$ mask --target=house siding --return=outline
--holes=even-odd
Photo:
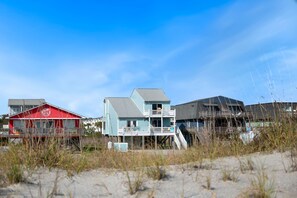
[[[120,119],[119,122],[119,128],[121,129],[127,127],[127,122],[128,120],[132,120],[137,122],[137,127],[136,125],[137,131],[137,132],[142,133],[140,132],[147,133],[149,129],[149,125],[148,120],[144,119],[134,118],[126,118],[124,119]]]
[[[111,105],[109,100],[106,100],[105,110],[106,120],[106,131],[105,129],[107,135],[116,136],[118,131],[118,124],[119,120],[117,114],[112,105]]]
[[[143,99],[135,89],[132,93],[131,97],[130,97],[140,111],[143,112],[144,108],[144,101]]]

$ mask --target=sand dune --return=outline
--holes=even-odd
[[[267,184],[272,186],[274,192],[272,196],[281,197],[297,197],[297,171],[293,172],[289,171],[290,163],[289,153],[280,153],[277,152],[269,154],[254,154],[238,158],[234,157],[227,157],[201,163],[195,163],[165,167],[166,173],[166,178],[156,181],[148,178],[144,175],[142,178],[143,184],[140,189],[133,196],[129,193],[126,173],[118,170],[109,170],[101,169],[84,172],[70,177],[64,170],[54,170],[40,169],[36,171],[28,177],[27,182],[13,185],[0,189],[0,193],[1,197],[47,197],[53,195],[53,197],[165,197],[243,197],[254,191],[251,187],[251,181],[256,178],[259,173],[265,173],[267,176]],[[229,171],[234,178],[223,182],[222,176],[225,171]],[[252,168],[246,167],[248,161],[253,163]],[[131,176],[138,173],[130,172]]]

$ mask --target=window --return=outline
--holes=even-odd
[[[14,128],[16,129],[20,129],[24,128],[24,122],[20,120],[14,120],[13,123]]]
[[[75,120],[64,120],[63,123],[64,128],[69,129],[74,129],[75,127]]]
[[[161,110],[162,108],[162,104],[152,104],[152,110]]]
[[[136,120],[127,120],[127,127],[136,127],[137,125],[137,124]]]
[[[22,112],[22,110],[21,106],[11,106],[10,109],[11,107],[10,112],[11,115],[16,114]]]
[[[155,114],[161,114],[162,108],[162,104],[152,104],[152,113]]]
[[[35,127],[38,128],[48,129],[49,128],[54,128],[54,124],[52,120],[48,121],[46,120],[42,120],[44,121],[35,121]]]
[[[152,119],[152,126],[155,127],[161,127],[161,119],[154,118],[156,119]]]

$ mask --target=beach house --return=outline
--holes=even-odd
[[[103,132],[103,134],[111,138],[111,140],[115,142],[128,144],[130,149],[144,148],[172,148],[177,144],[179,149],[181,145],[176,135],[175,120],[176,115],[175,110],[171,109],[170,101],[162,89],[154,88],[139,88],[134,89],[130,97],[106,97],[104,100],[104,116],[105,126]]]

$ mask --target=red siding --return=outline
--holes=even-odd
[[[31,119],[60,119],[58,118],[67,119],[80,119],[81,117],[72,113],[66,111],[47,104],[44,105],[39,107],[37,107],[29,111],[24,112],[14,116],[10,117],[12,119],[16,118]]]
[[[9,134],[13,134],[13,120],[9,120]]]
[[[63,120],[55,120],[55,128],[63,128]]]

